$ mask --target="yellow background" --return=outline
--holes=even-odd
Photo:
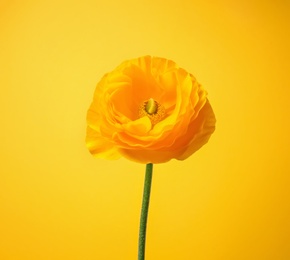
[[[151,0],[146,1],[126,0],[85,0],[81,1],[41,0],[1,0],[0,5],[0,141],[0,260],[46,260],[136,259],[139,219],[144,173],[144,166],[123,159],[113,162],[93,159],[85,147],[86,112],[90,104],[96,84],[103,74],[113,69],[124,60],[148,54],[172,59],[182,67],[194,74],[207,90],[217,118],[217,129],[208,144],[186,161],[175,161],[155,166],[148,226],[147,260],[174,259],[193,260],[283,260],[290,259],[290,157],[290,125],[289,121],[290,85],[290,2],[286,0],[237,1]]]

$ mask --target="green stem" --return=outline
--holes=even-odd
[[[152,179],[153,165],[154,164],[150,163],[146,165],[145,182],[144,181],[143,199],[142,204],[140,221],[139,238],[138,256],[138,260],[144,260],[145,258],[145,248],[146,234],[147,220],[150,197],[151,185]]]

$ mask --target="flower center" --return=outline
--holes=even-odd
[[[164,118],[165,114],[165,110],[164,106],[163,106],[152,98],[149,99],[139,106],[139,116],[140,118],[145,116],[149,117],[150,121],[151,121],[152,125],[154,125],[161,121]]]

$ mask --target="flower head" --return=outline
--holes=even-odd
[[[110,159],[116,159],[122,156],[140,163],[164,163],[174,158],[180,160],[186,159],[206,143],[215,129],[215,117],[207,97],[207,93],[191,74],[179,67],[173,61],[157,57],[146,56],[124,62],[113,71],[104,75],[95,90],[93,101],[87,113],[87,129],[86,144],[90,152],[96,157]]]

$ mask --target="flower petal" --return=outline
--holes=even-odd
[[[216,119],[212,108],[208,100],[199,113],[199,117],[195,120],[189,125],[187,134],[179,140],[180,146],[186,148],[179,155],[175,158],[179,160],[184,160],[190,156],[195,152],[200,149],[203,145],[207,143],[212,134],[215,130]],[[190,139],[190,142],[186,144]]]
[[[115,160],[120,158],[121,157],[113,143],[110,142],[104,138],[99,133],[88,126],[87,129],[86,141],[86,145],[88,149],[92,155],[98,158],[102,158],[111,160]]]
[[[131,121],[126,124],[125,124],[122,126],[125,131],[123,132],[129,132],[127,133],[132,134],[138,136],[143,136],[147,134],[151,129],[152,125],[150,119],[146,116],[143,117],[134,121]]]

